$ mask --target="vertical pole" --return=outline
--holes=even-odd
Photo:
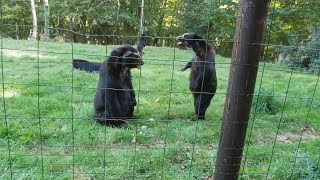
[[[214,177],[215,180],[238,179],[242,155],[250,112],[257,74],[263,38],[266,17],[267,17],[269,0],[240,0],[240,8],[238,13],[236,33],[235,33],[232,57],[232,61],[230,69],[227,94],[225,102],[223,120],[221,129],[219,147],[216,162]]]

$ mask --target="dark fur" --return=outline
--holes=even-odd
[[[86,71],[90,72],[99,71],[100,67],[101,67],[102,63],[94,62],[90,62],[86,60],[78,59],[74,59],[73,62],[73,68]]]
[[[195,54],[192,60],[188,62],[182,70],[183,71],[189,68],[191,68],[189,89],[191,90],[194,98],[194,102],[195,112],[197,116],[197,119],[204,119],[206,111],[216,91],[217,86],[217,82],[215,66],[215,56],[213,48],[207,43],[201,37],[194,33],[185,33],[177,38],[179,46],[187,46],[192,48]]]
[[[135,68],[139,68],[143,63],[138,51],[131,46],[126,45],[116,49],[112,51],[109,58],[105,61],[103,63],[99,71],[99,82],[97,90],[94,101],[95,118],[99,123],[107,125],[118,126],[126,122],[127,119],[133,118],[134,105],[136,105],[135,94],[134,90],[132,86],[130,69]]]
[[[190,61],[186,64],[184,68],[181,69],[181,71],[183,71],[187,70],[187,69],[192,67],[192,60]]]
[[[146,38],[145,34],[142,34],[139,40],[137,47],[137,49],[142,56],[143,53],[143,49],[146,45]]]
[[[91,62],[86,60],[78,59],[74,59],[73,62],[73,68],[90,72],[94,72],[99,71],[100,67],[101,67],[102,63],[95,62]],[[140,55],[142,55],[143,51],[143,49],[146,45],[146,37],[143,33],[139,40],[137,47],[138,52],[139,50]]]

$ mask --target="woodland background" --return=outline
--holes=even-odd
[[[48,25],[50,29],[48,39],[59,42],[72,41],[78,43],[103,44],[120,44],[125,43],[134,44],[140,27],[141,0],[74,0],[70,1],[56,0],[48,2]],[[231,56],[233,36],[235,30],[237,13],[239,2],[235,0],[145,0],[144,4],[144,33],[150,37],[147,42],[149,46],[172,46],[176,43],[169,39],[186,32],[195,32],[212,41],[218,54],[227,57]],[[320,57],[319,52],[320,44],[319,38],[320,0],[275,0],[270,4],[265,43],[268,51],[263,60],[268,61],[275,61],[315,72],[319,71]],[[32,8],[29,3],[34,3],[40,37],[44,32],[46,16],[45,2],[39,1],[2,1],[1,6],[3,27],[1,31],[2,35],[17,39],[26,39],[31,36],[32,22]],[[68,30],[74,31],[71,36]]]

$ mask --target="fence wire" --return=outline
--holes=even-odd
[[[35,40],[27,40],[28,33],[22,40],[16,40],[8,35],[17,28],[15,24],[4,22],[2,6],[6,5],[1,1],[1,23],[0,27],[1,43],[1,111],[0,138],[0,179],[212,179],[220,135],[220,131],[230,65],[230,57],[222,57],[217,50],[215,65],[217,72],[218,88],[207,111],[206,120],[194,121],[194,108],[192,94],[189,89],[189,72],[181,72],[181,68],[193,57],[192,49],[184,50],[175,47],[176,38],[171,36],[147,35],[148,44],[142,56],[145,63],[140,70],[132,70],[132,79],[137,101],[134,114],[135,119],[121,128],[114,128],[97,124],[93,119],[93,101],[98,82],[98,74],[72,69],[72,59],[85,59],[95,62],[102,62],[109,57],[111,51],[123,43],[135,44],[137,33],[131,32],[126,35],[114,33],[109,35],[101,28],[97,34],[84,34],[75,30],[75,25],[70,21],[70,28],[62,28],[50,27],[50,33],[55,34],[62,32],[67,40],[60,43],[43,41],[39,38]],[[250,94],[254,97],[241,166],[240,179],[319,179],[320,169],[320,112],[319,73],[303,71],[298,67],[291,67],[281,64],[267,62],[269,50],[285,46],[278,44],[272,44],[267,40],[273,31],[271,22],[263,44],[264,53],[259,68],[255,93]],[[83,44],[74,42],[74,36],[89,38],[101,38],[98,43]],[[210,45],[235,43],[232,41],[218,41],[209,37],[209,30],[203,36]],[[176,9],[163,6],[147,7],[145,15],[159,9],[175,13]],[[169,46],[152,46],[150,42],[156,38],[165,41]],[[318,48],[307,48],[297,45],[285,47],[297,48],[320,52]],[[139,8],[139,5],[125,5],[119,9]],[[27,32],[32,25],[18,25]],[[211,28],[212,24],[208,21],[206,29]],[[115,2],[112,7],[118,9]],[[44,27],[38,26],[39,32]]]

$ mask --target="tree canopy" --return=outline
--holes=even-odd
[[[233,36],[235,29],[239,0],[144,0],[144,33],[151,37],[148,42],[148,45],[160,46],[164,45],[171,46],[175,44],[172,38],[185,32],[195,32],[212,41],[217,52],[222,55],[231,56]],[[50,39],[60,39],[82,43],[105,44],[135,43],[140,26],[141,0],[76,0],[70,1],[57,0],[53,1],[49,1],[50,13]],[[271,44],[296,46],[307,40],[310,35],[311,29],[315,28],[320,18],[320,0],[278,0],[271,2],[267,24],[266,43]],[[1,33],[13,38],[27,39],[32,28],[32,18],[30,6],[30,1],[9,1],[1,0],[2,24],[3,24]],[[35,1],[40,35],[44,33],[43,30],[45,19],[43,2]],[[279,52],[276,47],[270,47],[270,53],[267,58],[274,60]],[[71,34],[69,30],[75,33]]]

